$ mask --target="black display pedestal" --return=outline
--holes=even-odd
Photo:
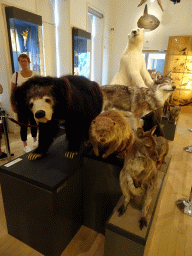
[[[66,149],[66,143],[62,135],[53,143],[48,152],[48,156],[42,159],[35,161],[31,161],[27,160],[28,154],[24,155],[13,161],[0,167],[1,186],[8,231],[8,233],[46,256],[59,256],[82,225],[82,167],[80,159],[78,157],[72,160],[64,157],[64,153]]]
[[[123,166],[123,162],[112,155],[105,160],[100,157],[95,157],[92,148],[82,148],[83,154],[81,153],[72,159],[68,159],[64,157],[67,146],[64,134],[56,139],[50,148],[46,157],[40,160],[32,161],[28,161],[28,153],[0,167],[0,179],[8,231],[8,233],[46,256],[59,256],[71,240],[81,226],[84,225],[100,233],[105,233],[105,225],[110,216],[122,193],[119,184],[119,173]]]
[[[172,141],[174,140],[175,132],[176,128],[176,124],[173,122],[169,121],[167,117],[162,117],[162,119],[161,123],[163,126],[162,128],[165,138]]]
[[[123,166],[123,161],[119,160],[113,155],[109,156],[105,161],[100,157],[95,157],[92,151],[90,151],[84,155],[83,160],[83,225],[84,225],[100,233],[105,234],[105,226],[108,219],[122,194],[119,183],[119,174]]]

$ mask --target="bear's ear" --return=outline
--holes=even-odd
[[[58,103],[64,104],[68,104],[67,105],[69,109],[72,107],[73,107],[73,102],[72,89],[71,85],[69,81],[66,77],[60,77],[62,78],[58,78],[54,81],[54,85],[52,87],[54,93]]]

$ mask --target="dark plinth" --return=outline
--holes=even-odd
[[[165,159],[166,164],[163,164],[161,168],[158,172],[158,188],[154,196],[150,206],[147,218],[148,226],[140,230],[139,225],[139,221],[141,217],[141,211],[134,206],[133,202],[129,202],[126,212],[119,218],[118,210],[124,200],[123,195],[119,200],[110,217],[106,224],[105,241],[105,250],[104,255],[107,256],[143,256],[144,252],[145,246],[148,236],[155,212],[163,182],[172,156],[167,156]]]
[[[105,161],[100,157],[95,157],[92,151],[88,151],[83,158],[83,225],[84,225],[100,233],[105,234],[105,227],[106,223],[110,216],[112,211],[117,203],[122,193],[120,188],[119,181],[119,175],[121,168],[122,170],[123,162],[117,159],[114,155],[109,156]]]
[[[82,168],[80,159],[77,157],[72,160],[64,157],[66,149],[65,135],[57,138],[50,148],[46,157],[36,161],[31,161],[27,160],[28,154],[22,156],[6,165],[0,167],[1,186],[7,224],[8,233],[46,256],[59,256],[82,225]]]
[[[163,132],[166,139],[173,141],[174,139],[176,127],[176,124],[173,122],[169,121],[167,117],[162,117],[162,122],[161,120],[162,128]]]

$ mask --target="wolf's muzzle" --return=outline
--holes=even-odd
[[[45,117],[45,111],[41,110],[37,111],[35,114],[35,118],[39,119]]]

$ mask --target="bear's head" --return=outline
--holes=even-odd
[[[43,87],[36,85],[35,86],[30,88],[30,89],[27,93],[28,104],[29,108],[32,112],[34,116],[36,122],[46,123],[52,119],[55,102],[54,98],[53,97],[50,92],[51,92],[51,88],[50,88],[47,86]]]
[[[136,29],[132,30],[130,34],[128,35],[129,43],[130,44],[138,45],[142,43],[143,43],[145,30],[143,28],[141,29]]]
[[[27,114],[26,109],[30,109],[32,112],[37,123],[46,123],[52,120],[54,114],[54,119],[59,119],[59,117],[55,115],[55,112],[60,113],[62,109],[66,109],[65,106],[70,105],[71,99],[71,87],[68,79],[63,78],[41,77],[39,76],[31,78],[25,82],[22,86],[18,87],[15,92],[15,103],[18,108],[18,111],[24,113],[22,114]],[[59,111],[55,111],[55,109],[59,109]]]

